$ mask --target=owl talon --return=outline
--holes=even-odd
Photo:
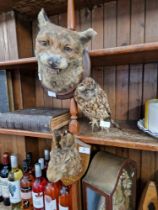
[[[99,124],[97,119],[91,119],[93,120],[88,123],[91,124],[92,129],[92,133],[94,130],[95,125],[97,127],[99,127]]]

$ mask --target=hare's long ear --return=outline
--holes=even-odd
[[[79,32],[80,40],[83,45],[90,41],[97,33],[96,31],[95,31],[91,28],[88,29],[82,32]]]
[[[50,21],[46,13],[45,14],[45,10],[42,8],[38,15],[38,22],[39,28],[43,27],[44,26],[49,22],[50,22]]]

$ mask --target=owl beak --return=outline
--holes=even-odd
[[[79,86],[78,89],[80,91],[84,91],[85,89],[85,87],[83,86]]]

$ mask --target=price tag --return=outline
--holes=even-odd
[[[56,93],[52,91],[48,91],[48,96],[52,97],[56,97]]]
[[[90,154],[90,148],[86,147],[79,147],[79,152],[82,153],[86,154]]]
[[[109,121],[106,121],[100,120],[100,127],[106,128],[110,128],[111,124]]]

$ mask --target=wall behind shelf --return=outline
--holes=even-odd
[[[106,48],[141,43],[158,41],[158,0],[119,0],[105,3],[96,8],[91,11],[84,9],[77,11],[77,30],[83,30],[92,27],[96,30],[98,34],[94,40],[88,45],[89,49],[93,49]],[[146,99],[154,98],[158,96],[158,66],[156,62],[148,64],[113,66],[99,66],[96,68],[92,68],[92,75],[107,92],[112,110],[113,118],[120,120],[136,120],[143,117],[143,106]],[[144,152],[132,150],[106,147],[107,148],[101,148],[119,155],[132,158],[137,162],[138,170],[138,179],[140,186],[138,190],[139,197],[143,187],[148,179],[157,180],[158,158],[157,153],[151,152]],[[69,102],[68,99],[66,102],[48,98],[46,94],[41,87],[37,80],[36,89],[40,90],[41,98],[35,102],[38,103],[47,105],[68,106]],[[56,23],[63,26],[66,26],[66,14],[60,14],[50,18]],[[33,27],[33,40],[35,37],[37,24],[34,20]]]

